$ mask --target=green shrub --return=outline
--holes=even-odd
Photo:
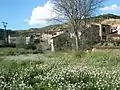
[[[0,56],[0,61],[1,63],[4,59],[4,58]]]
[[[36,52],[39,53],[43,53],[44,52],[42,48],[42,45],[41,44],[37,44],[36,47]]]
[[[79,58],[85,57],[86,53],[83,51],[78,51],[80,52],[75,52],[74,55],[74,57]]]

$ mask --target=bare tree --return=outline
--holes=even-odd
[[[89,22],[88,19],[89,21],[88,17],[89,19],[94,13],[101,5],[103,1],[104,0],[52,0],[52,4],[53,2],[55,6],[54,10],[60,17],[55,18],[55,20],[61,21],[64,22],[68,22],[68,23],[72,28],[75,34],[76,38],[76,48],[77,52],[79,48],[79,41],[80,37],[82,41],[83,40],[85,33],[87,30],[87,26]],[[78,33],[80,32],[81,34]]]

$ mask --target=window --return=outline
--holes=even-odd
[[[52,34],[55,35],[57,35],[57,33]]]
[[[102,32],[106,33],[105,32],[105,27],[103,27],[102,30]]]

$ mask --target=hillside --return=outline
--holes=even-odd
[[[63,26],[61,25],[50,25],[45,27],[39,28],[31,28],[27,30],[16,30],[16,32],[20,35],[27,35],[35,33],[42,33],[50,31],[54,31],[58,30]]]
[[[89,18],[91,19],[91,21],[98,23],[102,23],[107,24],[108,23],[109,25],[109,20],[111,24],[113,21],[113,24],[116,19],[117,23],[120,23],[120,16],[112,14],[103,14],[105,15],[101,15]],[[56,29],[55,28],[62,26],[60,25],[51,25],[46,27],[40,28],[31,28],[28,30],[33,30],[37,31],[40,30],[40,32],[44,32],[50,30],[54,28],[55,31]],[[107,23],[104,22],[107,20]]]
[[[110,25],[114,24],[117,25],[115,24],[120,24],[120,16],[112,14],[103,14],[105,15],[101,15],[93,17],[90,18],[91,21],[97,23],[106,24]],[[17,31],[17,30],[15,31],[21,34],[25,34],[25,35],[29,33],[42,33],[47,32],[52,30],[53,31],[59,30],[63,25],[52,25],[48,26],[40,28],[31,28],[27,30],[21,30]]]
[[[59,25],[51,25],[49,26],[48,26],[40,28],[31,28],[27,30],[31,31],[35,31],[33,30],[37,31],[40,30],[38,31],[43,32],[53,29],[57,29],[56,28],[61,26]]]
[[[117,26],[115,27],[120,26],[120,16],[112,14],[104,14],[106,15],[102,15],[95,17],[95,20],[99,20],[100,23],[103,24],[114,26]]]
[[[120,19],[120,16],[112,14],[102,14],[104,15],[100,15],[93,18],[100,19],[100,18],[107,19],[111,19],[109,18],[116,19]]]
[[[109,25],[114,26],[120,26],[120,19],[107,19],[103,21],[100,23]]]
[[[92,21],[98,23],[99,21],[99,23],[107,19],[120,19],[120,16],[112,14],[104,14],[102,15],[96,16],[91,18]]]

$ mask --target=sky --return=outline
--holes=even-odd
[[[39,28],[49,25],[49,24],[46,20],[46,19],[50,19],[55,17],[56,15],[56,14],[52,12],[54,5],[48,0],[0,0],[0,22],[4,22],[2,21],[8,22],[7,28],[9,29],[18,30],[22,30],[32,28]],[[103,5],[105,5],[99,9],[98,12],[100,14],[105,14],[110,13],[118,15],[120,15],[120,0],[106,0]],[[3,28],[2,23],[0,23],[0,28]]]

